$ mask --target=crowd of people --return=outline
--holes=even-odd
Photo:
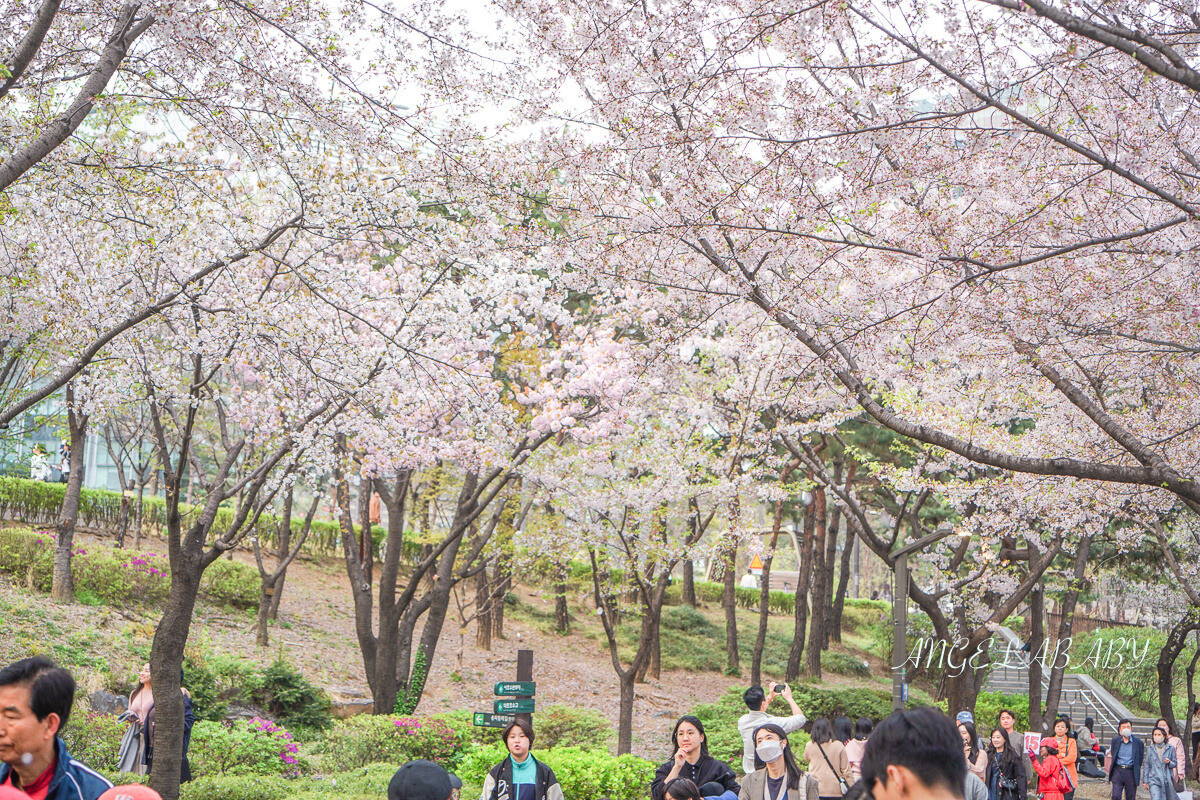
[[[1089,718],[1077,732],[1067,716],[1056,718],[1052,734],[1037,741],[1037,753],[1026,750],[1025,735],[1015,730],[1015,713],[1002,709],[986,741],[979,736],[972,713],[961,711],[953,721],[937,709],[927,707],[898,712],[876,724],[870,719],[814,719],[802,756],[809,769],[801,769],[789,738],[808,723],[787,685],[775,684],[749,688],[743,695],[748,710],[736,723],[743,743],[742,775],[710,753],[704,725],[696,716],[682,716],[673,727],[670,742],[672,757],[658,768],[649,789],[650,800],[1027,800],[1034,791],[1041,800],[1073,800],[1081,769],[1105,768],[1113,800],[1136,800],[1139,785],[1147,789],[1151,800],[1176,800],[1184,787],[1185,748],[1168,720],[1158,719],[1148,743],[1133,735],[1130,720],[1122,720],[1107,749],[1100,746]],[[30,657],[0,669],[0,800],[161,800],[153,790],[136,784],[116,788],[103,776],[72,757],[59,733],[70,717],[76,686],[71,674],[45,657]],[[566,800],[552,769],[533,756],[534,728],[525,718],[517,718],[500,733],[508,755],[487,773],[479,800]],[[434,763],[418,759],[399,767],[388,785],[388,800],[458,800],[463,781]],[[146,772],[153,763],[153,691],[148,664],[140,673],[127,716],[132,730],[126,742],[137,742],[125,771]],[[776,697],[785,699],[792,714],[772,717],[766,710]]]

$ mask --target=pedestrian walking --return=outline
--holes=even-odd
[[[1066,773],[1061,762],[1057,756],[1058,752],[1057,743],[1053,737],[1047,737],[1041,741],[1038,756],[1030,754],[1031,765],[1038,776],[1038,791],[1042,800],[1063,800],[1065,791],[1070,785],[1065,777]]]
[[[980,749],[978,736],[974,725],[969,722],[959,722],[957,726],[962,742],[964,756],[967,762],[969,771],[977,776],[982,781],[986,779],[987,759],[987,753]]]
[[[1002,709],[998,714],[997,720],[1000,726],[1005,732],[1013,749],[1020,754],[1025,752],[1023,733],[1015,730],[1015,713],[1008,709]],[[1023,758],[1022,763],[1025,776],[1025,791],[1022,792],[1021,797],[1025,797],[1033,780],[1034,774],[1030,761]]]
[[[996,727],[991,733],[988,749],[988,763],[985,781],[988,791],[989,800],[1020,800],[1025,794],[1024,760],[1018,751],[1013,748],[1005,730]]]
[[[1109,759],[1108,780],[1112,783],[1111,800],[1121,800],[1123,794],[1125,800],[1135,800],[1138,786],[1141,782],[1141,774],[1145,753],[1145,745],[1139,738],[1132,736],[1132,726],[1129,719],[1122,719],[1118,724],[1118,735],[1112,739],[1109,748]]]
[[[1171,746],[1175,749],[1176,757],[1176,772],[1174,782],[1176,791],[1183,791],[1186,766],[1186,751],[1182,739],[1175,734],[1174,726],[1165,718],[1156,719],[1156,727],[1162,729],[1166,736],[1166,744]]]
[[[1054,722],[1054,738],[1057,744],[1057,756],[1063,767],[1070,776],[1072,785],[1077,786],[1079,781],[1076,763],[1078,759],[1078,746],[1075,740],[1069,736],[1070,724],[1069,719],[1061,717]],[[1074,789],[1064,791],[1064,800],[1074,800]]]
[[[1149,791],[1151,800],[1177,800],[1178,796],[1175,787],[1177,771],[1177,755],[1175,747],[1168,742],[1168,730],[1157,726],[1151,734],[1151,743],[1146,749],[1144,772],[1144,785]]]

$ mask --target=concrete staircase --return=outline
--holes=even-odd
[[[1117,723],[1124,718],[1130,719],[1135,736],[1148,736],[1155,723],[1154,719],[1136,717],[1127,707],[1090,676],[1085,674],[1069,673],[1064,676],[1059,706],[1055,713],[1067,713],[1077,729],[1086,717],[1092,717],[1095,723],[1094,732],[1104,745],[1117,733]],[[1029,695],[1028,653],[1020,652],[1023,642],[1012,630],[1002,627],[997,630],[992,642],[991,652],[994,659],[1002,661],[1007,653],[1007,664],[993,669],[984,686],[984,690],[1023,695]],[[1048,687],[1048,670],[1044,670],[1041,689],[1043,701]],[[991,726],[995,721],[985,721],[986,726]]]

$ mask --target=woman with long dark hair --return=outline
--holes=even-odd
[[[985,782],[987,786],[990,800],[1022,800],[1025,796],[1025,786],[1024,761],[1012,746],[1005,730],[997,727],[992,731],[987,749],[987,768]]]
[[[837,716],[833,722],[833,729],[834,739],[845,746],[853,737],[853,722],[848,716]]]
[[[819,789],[816,779],[799,768],[789,745],[786,732],[778,725],[769,722],[755,729],[752,740],[755,744],[755,771],[744,778],[738,800],[819,800]]]
[[[726,764],[713,758],[709,753],[703,724],[697,717],[688,715],[679,718],[671,734],[672,758],[658,768],[651,786],[651,800],[664,800],[667,785],[679,778],[687,778],[695,783],[704,797],[716,797],[729,794],[728,800],[733,800],[740,788],[733,770]]]
[[[823,717],[815,720],[810,735],[810,741],[805,745],[804,756],[809,765],[811,774],[817,779],[821,798],[840,799],[849,787],[852,777],[848,756],[843,745],[834,738],[832,727],[828,719]]]
[[[959,722],[957,726],[963,745],[964,754],[969,770],[982,780],[986,780],[987,754],[979,749],[979,738],[974,724],[969,722]]]

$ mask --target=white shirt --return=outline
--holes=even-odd
[[[772,723],[780,726],[787,734],[801,729],[807,720],[802,712],[797,715],[785,717],[778,717],[770,715],[763,711],[750,711],[739,718],[737,726],[743,742],[743,770],[746,775],[754,772],[755,745],[752,738],[755,729],[764,724]]]

